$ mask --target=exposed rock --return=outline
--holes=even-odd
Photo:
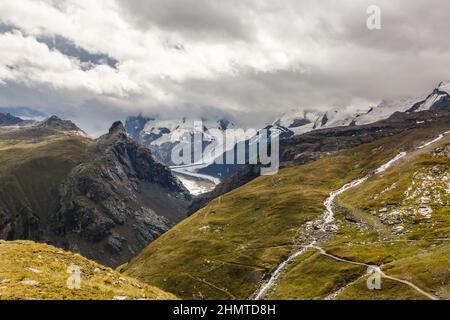
[[[24,285],[35,286],[39,285],[39,282],[34,280],[29,279],[25,279],[20,282],[19,283]]]
[[[61,189],[62,203],[61,209],[53,217],[53,231],[66,240],[72,234],[88,242],[97,243],[105,248],[98,253],[87,244],[79,248],[86,256],[98,260],[107,265],[117,266],[125,262],[149,243],[157,238],[174,224],[183,218],[185,209],[190,200],[190,195],[165,166],[154,160],[149,150],[133,141],[126,133],[122,123],[116,121],[107,134],[97,140],[97,148],[103,156],[99,161],[82,164],[74,169]],[[164,203],[165,210],[158,211],[160,204],[151,202],[151,197]],[[149,191],[149,186],[155,187]]]
[[[294,121],[289,126],[289,128],[297,128],[305,125],[310,123],[312,122],[308,119],[304,118],[305,119],[294,119]]]
[[[186,216],[187,207],[191,200],[189,193],[164,165],[154,159],[150,151],[132,140],[128,135],[120,122],[114,123],[108,133],[95,141],[79,135],[67,135],[65,130],[73,131],[78,128],[70,122],[52,116],[38,126],[24,130],[18,128],[14,140],[22,139],[26,142],[43,132],[42,139],[53,139],[60,141],[58,133],[68,141],[52,145],[52,157],[35,152],[32,159],[20,165],[27,169],[29,165],[47,180],[46,173],[54,179],[43,195],[47,199],[42,199],[43,203],[39,203],[27,189],[21,190],[23,184],[16,186],[19,191],[8,197],[0,197],[0,238],[9,240],[26,239],[49,243],[78,253],[109,266],[117,266],[125,263],[148,244]],[[37,176],[23,176],[23,183],[38,187],[42,184]],[[54,168],[56,165],[58,176],[55,175]],[[17,197],[23,194],[24,199]],[[4,137],[0,133],[0,140]]]
[[[393,233],[397,235],[401,234],[404,231],[405,227],[401,225],[400,225],[398,226],[397,226],[393,229]]]

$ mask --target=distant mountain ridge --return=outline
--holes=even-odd
[[[26,107],[0,107],[0,113],[4,113],[4,114],[8,113],[12,115],[20,118],[26,120],[30,120],[41,121],[48,117],[48,115],[44,112],[32,108]]]
[[[40,121],[32,120],[25,120],[19,117],[12,115],[8,113],[6,114],[0,113],[0,127],[12,127],[16,126],[23,127],[30,127],[54,130],[61,132],[76,134],[86,136],[88,135],[70,120],[63,120],[56,116],[52,116]]]
[[[12,114],[6,113],[7,114],[0,113],[0,126],[11,126],[20,124],[24,122],[22,119],[11,115]]]
[[[441,82],[428,96],[415,98],[400,98],[393,100],[382,101],[378,106],[361,108],[357,110],[338,108],[322,111],[299,108],[285,113],[271,124],[267,125],[262,125],[260,129],[268,129],[278,132],[280,139],[283,140],[313,131],[321,129],[340,127],[349,127],[368,124],[387,119],[397,112],[414,112],[450,108],[450,82]],[[191,134],[193,128],[185,119],[160,121],[153,117],[136,116],[128,118],[125,126],[128,133],[137,141],[148,147],[159,160],[168,165],[172,165],[170,154],[174,147]],[[204,164],[188,168],[182,173],[193,174],[199,174],[213,177],[215,179],[226,180],[243,168],[241,164],[225,165],[215,165],[215,158],[207,158]],[[211,128],[218,128],[222,130],[237,127],[227,119],[214,121],[206,121],[204,130]],[[252,138],[245,142],[247,146],[252,142]]]
[[[69,120],[63,120],[60,118],[56,116],[52,116],[48,118],[38,123],[37,122],[37,127],[57,130],[63,132],[71,132],[77,134],[84,135],[82,136],[87,136],[87,134],[71,121]]]
[[[317,111],[300,108],[283,114],[280,118],[274,121],[274,125],[284,127],[294,132],[296,135],[319,129],[346,126],[364,125],[386,119],[396,112],[414,112],[450,108],[450,82],[441,82],[433,91],[432,93],[425,97],[407,98],[401,98],[394,100],[386,100],[374,107],[369,107],[355,111],[342,108],[323,111]]]

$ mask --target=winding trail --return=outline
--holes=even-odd
[[[187,274],[187,276],[194,280],[201,282],[211,287],[224,293],[229,296],[232,300],[237,300],[237,298],[230,292],[227,289],[219,287],[218,286],[207,281],[203,279],[196,277],[192,276],[191,274]]]
[[[368,270],[373,270],[380,274],[384,278],[388,279],[405,284],[421,294],[432,300],[439,300],[438,298],[420,288],[411,282],[391,276],[387,275],[381,270],[382,266],[376,266],[344,259],[333,255],[327,252],[323,248],[316,246],[311,247],[317,250],[323,255],[331,258],[337,261],[355,265],[364,266],[368,267]],[[336,292],[334,295],[337,296]],[[361,278],[365,276],[364,274]],[[343,290],[338,290],[341,291]]]
[[[283,275],[290,264],[309,249],[314,248],[320,251],[320,253],[339,261],[368,267],[380,273],[382,277],[405,284],[422,294],[433,300],[438,300],[437,298],[421,289],[412,283],[408,281],[389,276],[382,272],[380,266],[372,266],[367,264],[346,260],[329,254],[324,250],[316,245],[318,240],[315,239],[305,246],[303,246],[294,252],[273,271],[269,280],[263,283],[251,297],[255,300],[259,300],[264,299],[271,290],[277,285],[280,278]],[[346,184],[338,190],[331,192],[329,197],[324,201],[325,211],[323,215],[311,223],[317,222],[321,231],[326,232],[338,230],[335,224],[334,203],[336,198],[343,193],[363,183],[372,176],[380,174],[384,172],[396,163],[408,155],[406,152],[401,152],[389,161],[379,167],[371,173],[362,178],[356,179]],[[443,139],[450,131],[441,134],[436,138],[416,148],[416,150],[421,150]]]

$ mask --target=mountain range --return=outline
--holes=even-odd
[[[261,128],[273,129],[280,137],[280,172],[273,176],[260,176],[260,166],[247,164],[222,168],[203,164],[194,169],[174,166],[166,158],[173,148],[192,136],[188,118],[169,122],[140,116],[112,124],[108,132],[94,140],[72,122],[52,116],[42,120],[25,120],[10,113],[0,114],[0,267],[0,299],[219,299],[223,300],[246,299],[450,299],[449,243],[450,207],[450,107],[449,84],[441,83],[431,94],[415,99],[402,99],[357,112],[292,112]],[[84,284],[80,292],[69,290],[65,283],[70,265],[82,266]],[[206,137],[206,145],[212,142],[207,135],[209,128],[224,130],[237,127],[232,121],[221,120],[204,120],[205,127],[199,129]],[[373,275],[381,277],[379,290],[372,290],[366,285]],[[195,188],[199,191],[196,197],[191,197]],[[243,140],[248,146],[254,139]]]
[[[274,124],[291,130],[295,134],[299,134],[323,128],[329,128],[333,127],[361,125],[372,123],[386,119],[396,112],[414,112],[428,110],[435,110],[443,108],[447,108],[450,103],[450,82],[441,82],[430,94],[424,97],[404,98],[400,98],[393,100],[384,100],[377,106],[355,111],[344,108],[340,108],[324,111],[310,111],[306,109],[296,109],[284,114],[274,122]]]
[[[368,107],[357,110],[342,108],[337,108],[323,111],[309,110],[303,108],[295,109],[285,113],[270,124],[261,124],[259,129],[268,129],[278,133],[283,140],[319,129],[342,127],[348,127],[373,123],[388,118],[396,112],[414,112],[428,110],[435,110],[448,107],[450,103],[450,82],[441,82],[429,95],[413,98],[400,98],[393,100],[386,100],[374,107]],[[159,120],[155,117],[146,117],[140,116],[127,118],[125,127],[127,131],[137,142],[142,143],[152,150],[154,156],[168,166],[173,166],[171,154],[174,147],[192,140],[194,119],[189,120],[185,118],[169,120]],[[243,165],[237,164],[216,164],[216,158],[208,156],[203,159],[192,159],[193,165],[175,169],[178,176],[194,195],[198,196],[212,192],[220,182],[229,179],[234,179],[233,176],[243,169]],[[215,139],[206,133],[212,128],[222,130],[239,128],[234,122],[225,118],[212,120],[198,119],[203,121],[204,148]],[[245,141],[247,148],[249,144],[258,142],[256,138],[241,137],[237,143]],[[237,145],[228,149],[236,149]],[[220,187],[216,189],[224,189]]]
[[[19,107],[15,106],[17,107],[0,107],[0,113],[5,114],[10,114],[16,117],[18,117],[24,120],[31,120],[40,121],[45,120],[48,116],[46,113],[29,107]]]

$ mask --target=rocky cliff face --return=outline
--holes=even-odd
[[[21,130],[19,134],[24,140],[19,143],[30,145],[26,159],[17,166],[12,166],[8,173],[0,169],[0,180],[8,181],[19,176],[20,183],[8,185],[4,184],[5,192],[0,192],[0,234],[4,240],[27,239],[50,243],[81,254],[109,266],[117,266],[127,261],[149,243],[155,239],[184,217],[190,197],[187,191],[164,165],[155,160],[149,150],[133,141],[126,133],[121,123],[115,123],[107,134],[94,141],[79,135],[69,123],[51,118],[45,125],[30,129],[35,133],[40,130],[54,133],[42,141],[47,149],[39,150],[42,146],[27,140],[30,135]],[[14,157],[24,159],[23,151],[16,145],[13,151]],[[42,197],[36,200],[30,189],[41,189]],[[34,175],[21,175],[32,167],[37,170]],[[15,191],[6,197],[6,189]]]
[[[182,218],[186,205],[190,200],[188,193],[168,169],[153,158],[149,150],[131,140],[127,135],[121,123],[115,123],[107,134],[98,139],[96,147],[101,156],[93,161],[81,164],[73,169],[60,190],[61,200],[61,208],[52,218],[52,231],[61,238],[62,245],[74,251],[86,252],[87,257],[95,257],[100,261],[113,266],[121,264],[136,254],[147,244],[154,240]]]

